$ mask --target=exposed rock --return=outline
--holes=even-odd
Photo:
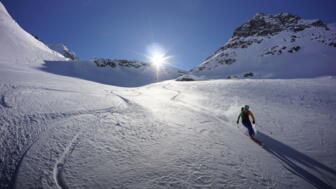
[[[183,77],[177,80],[178,81],[196,81],[192,78]]]
[[[299,46],[294,46],[296,47],[293,47],[287,51],[290,53],[291,53],[299,51],[301,47]]]
[[[331,42],[330,44],[329,42],[329,46],[336,47],[336,42]]]
[[[229,65],[235,62],[236,60],[237,59],[229,58],[227,59],[218,60],[220,61],[217,63],[221,64],[225,64]]]
[[[50,44],[48,45],[50,49],[51,49],[63,55],[63,56],[72,60],[78,60],[78,58],[76,54],[72,51],[67,48],[64,44],[60,44],[60,43],[58,44]]]
[[[323,27],[328,30],[329,29],[326,24],[324,24],[321,20],[317,20],[308,22],[303,21],[300,17],[292,14],[286,13],[282,13],[274,15],[270,15],[266,14],[258,13],[250,20],[236,29],[233,34],[233,37],[241,37],[256,36],[260,36],[273,35],[285,30],[290,30],[296,32],[302,31],[307,28],[314,27]]]
[[[242,76],[247,77],[253,77],[255,75],[251,72],[247,72],[249,73],[246,73]]]
[[[254,43],[260,44],[263,40],[261,39],[254,39],[246,40],[238,38],[234,38],[231,40],[222,47],[215,52],[215,54],[220,51],[221,51],[232,48],[246,48]]]
[[[92,61],[99,67],[104,67],[109,66],[113,68],[117,67],[115,66],[129,67],[136,68],[140,68],[142,66],[148,66],[148,64],[142,62],[130,60],[119,60],[105,59],[99,58],[101,59],[93,59]]]

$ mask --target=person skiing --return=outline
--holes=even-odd
[[[252,138],[254,138],[255,134],[255,132],[252,126],[251,122],[249,118],[249,116],[251,116],[253,121],[253,124],[255,124],[255,118],[253,114],[249,109],[249,107],[250,106],[246,105],[243,107],[242,108],[237,120],[237,124],[239,124],[240,116],[242,119],[242,123],[248,130],[249,136]]]

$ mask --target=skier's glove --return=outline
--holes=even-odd
[[[239,124],[239,121],[237,121],[237,124]]]
[[[253,121],[253,124],[255,124],[255,121]]]

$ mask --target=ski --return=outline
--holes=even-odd
[[[263,148],[264,144],[265,143],[263,143],[259,140],[254,137],[249,136],[246,132],[245,135],[247,136],[254,142],[260,146],[262,146]]]
[[[264,144],[259,140],[253,137],[251,137],[249,138],[257,144],[261,146],[264,146]]]

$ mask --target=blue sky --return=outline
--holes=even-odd
[[[170,60],[177,68],[190,69],[199,64],[227,41],[231,36],[235,28],[252,18],[257,12],[272,13],[289,12],[308,19],[321,18],[325,23],[336,22],[336,4],[335,0],[247,0],[116,0],[1,0],[15,20],[27,31],[37,36],[46,43],[63,43],[76,53],[82,60],[97,57],[123,59],[130,59],[146,61],[147,49],[151,44],[156,43],[166,50],[168,55],[174,57]]]

